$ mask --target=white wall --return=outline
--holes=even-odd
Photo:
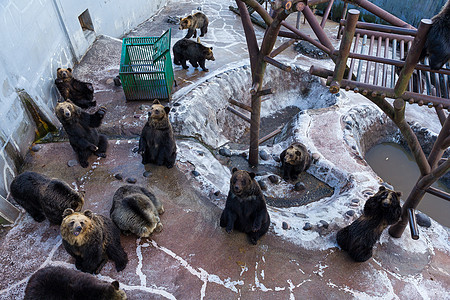
[[[118,38],[153,15],[166,4],[167,0],[44,0],[1,0],[0,5],[0,195],[4,197],[8,195],[10,182],[17,172],[21,159],[35,138],[35,124],[18,96],[17,90],[23,90],[30,95],[42,114],[55,124],[59,124],[54,116],[53,109],[58,97],[53,83],[57,67],[71,67],[80,60],[92,43],[93,39],[86,38],[77,17],[88,8],[96,32],[91,35],[106,35]],[[0,196],[0,219],[3,204]]]

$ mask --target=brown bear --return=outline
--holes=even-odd
[[[206,15],[201,12],[197,12],[197,13],[188,16],[184,18],[180,18],[180,25],[179,29],[181,30],[188,29],[188,31],[185,37],[187,39],[191,38],[192,36],[196,39],[197,33],[197,29],[199,28],[201,33],[199,37],[203,37],[207,32],[207,28],[209,23],[209,21]]]
[[[350,255],[352,259],[358,262],[363,262],[372,257],[372,249],[374,245],[388,225],[395,224],[399,219],[401,215],[400,197],[402,193],[388,189],[381,185],[378,192],[367,200],[364,207],[363,215],[348,226],[338,231],[336,238],[339,246]]]
[[[113,196],[113,202],[110,214],[112,220],[124,234],[132,233],[140,237],[148,237],[154,232],[161,232],[163,227],[160,220],[159,215],[164,213],[164,209],[162,203],[147,189],[143,187],[132,185],[126,185],[119,188]]]
[[[176,159],[176,151],[177,149],[172,127],[168,117],[170,109],[169,107],[164,107],[158,100],[154,100],[153,104],[148,114],[148,120],[143,128],[140,136],[138,152],[142,155],[142,164],[153,163],[159,166],[164,165],[168,168],[172,168]]]
[[[15,177],[10,186],[11,195],[17,203],[23,207],[33,218],[36,222],[42,222],[47,218],[51,224],[61,225],[62,220],[62,216],[65,209],[70,208],[76,211],[80,211],[84,203],[84,192],[78,192],[74,190],[64,181],[54,178],[49,178],[46,176],[35,172],[27,171]]]
[[[128,257],[120,242],[120,231],[110,219],[101,215],[97,215],[88,209],[82,213],[75,212],[71,209],[66,209],[63,214],[63,220],[60,228],[63,244],[68,253],[75,258],[75,264],[76,268],[84,272],[98,274],[101,270],[109,258],[114,261],[117,271],[122,271],[126,266],[128,262]]]
[[[214,61],[215,59],[212,51],[212,47],[209,48],[197,42],[187,39],[181,39],[174,44],[173,49],[174,60],[174,64],[181,65],[185,69],[189,68],[186,63],[188,60],[194,68],[198,68],[199,64],[203,71],[207,72],[208,70],[205,66],[206,59]]]
[[[93,98],[94,89],[92,84],[84,82],[78,80],[73,77],[71,68],[57,68],[57,77],[55,80],[55,84],[60,93],[64,100],[70,99],[72,101],[77,105],[82,108],[88,108],[96,105],[96,101]]]
[[[102,105],[95,113],[91,114],[81,110],[81,109],[69,100],[66,101],[57,103],[55,110],[56,116],[62,124],[69,138],[70,144],[77,155],[80,165],[84,168],[89,166],[88,160],[89,156],[93,154],[97,156],[105,158],[108,144],[106,136],[98,133],[96,128],[100,126],[107,109]]]
[[[266,206],[265,198],[258,184],[255,179],[255,173],[232,168],[232,176],[230,180],[230,190],[226,201],[225,208],[222,213],[220,219],[220,226],[225,228],[229,234],[234,229],[246,233],[252,244],[257,244],[257,241],[267,232],[270,225],[270,218]]]
[[[299,174],[305,171],[310,167],[311,163],[311,156],[307,149],[303,144],[299,143],[292,143],[288,148],[283,151],[280,155],[281,166],[283,174],[283,178],[287,180],[290,179],[296,180]]]
[[[101,280],[89,274],[59,266],[49,266],[41,269],[34,273],[30,278],[26,287],[25,292],[24,300],[43,300],[41,299],[51,300],[126,300],[127,297],[124,291],[119,289],[119,281],[114,281],[110,283]]]
[[[421,60],[427,55],[429,55],[429,65],[432,70],[437,70],[443,67],[444,64],[450,60],[450,0],[448,0],[442,9],[437,15],[432,18],[433,23],[427,35],[424,47],[421,54]]]

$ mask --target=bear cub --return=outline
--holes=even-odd
[[[111,218],[121,231],[126,234],[132,233],[140,237],[148,237],[154,232],[161,232],[163,227],[160,220],[159,215],[164,213],[164,209],[162,203],[147,189],[143,187],[132,185],[126,185],[119,188],[113,196],[113,203],[110,212]]]
[[[168,168],[172,168],[176,159],[176,151],[177,149],[172,127],[168,115],[170,108],[168,107],[164,107],[158,100],[154,100],[153,104],[148,114],[148,120],[143,128],[140,136],[138,152],[142,155],[142,164],[153,163],[159,166],[164,165]]]
[[[200,37],[202,37],[207,33],[207,29],[209,22],[209,21],[206,15],[201,12],[197,12],[197,13],[188,16],[184,18],[180,18],[180,25],[179,29],[181,30],[188,29],[188,31],[185,37],[187,39],[191,38],[193,36],[195,39],[197,35],[197,29],[200,29],[201,35],[200,33]]]
[[[93,98],[94,91],[93,84],[84,82],[78,80],[73,77],[71,68],[57,68],[57,77],[55,80],[55,84],[60,93],[64,100],[70,99],[72,101],[77,105],[82,108],[88,108],[92,106],[96,106],[96,102]]]
[[[281,166],[283,174],[283,178],[286,180],[291,179],[296,180],[299,174],[305,171],[310,167],[312,159],[310,154],[307,149],[303,144],[299,143],[292,143],[288,148],[283,151],[280,155]]]
[[[265,198],[258,184],[255,179],[255,173],[232,168],[232,176],[230,180],[230,188],[225,207],[220,218],[220,226],[225,228],[229,234],[234,229],[246,233],[252,244],[257,244],[257,241],[268,231],[270,224],[270,218],[266,206]]]
[[[214,61],[215,59],[212,51],[212,47],[208,48],[200,43],[187,39],[182,39],[177,41],[173,47],[174,65],[181,65],[185,69],[189,68],[186,63],[188,60],[194,68],[201,67],[203,71],[207,72],[209,71],[205,66],[205,61],[210,60]]]
[[[89,210],[82,212],[75,212],[71,209],[66,209],[63,214],[63,220],[60,229],[64,247],[69,254],[75,258],[75,264],[76,268],[84,272],[98,274],[109,259],[114,261],[117,271],[122,271],[126,266],[128,262],[128,257],[120,242],[120,231],[110,219],[101,215],[97,215]]]
[[[15,201],[25,209],[33,218],[36,222],[42,222],[47,218],[51,224],[61,225],[62,220],[62,216],[65,209],[70,208],[76,211],[80,211],[84,203],[84,192],[78,192],[74,190],[64,181],[54,178],[49,178],[46,176],[35,172],[27,171],[14,178],[10,186],[11,194]]]
[[[97,156],[105,158],[108,144],[106,136],[98,133],[96,128],[100,126],[107,109],[102,105],[95,113],[90,114],[82,110],[72,102],[69,100],[66,101],[57,103],[55,110],[56,116],[62,124],[69,138],[70,144],[77,155],[80,165],[84,168],[89,166],[88,160],[89,156],[93,154]]]
[[[24,300],[39,300],[43,299],[52,300],[62,299],[69,300],[81,299],[86,300],[126,300],[127,297],[124,291],[119,289],[119,281],[114,281],[110,283],[101,280],[89,274],[59,266],[48,266],[37,271],[31,276],[26,287]]]
[[[351,224],[338,231],[336,238],[339,246],[350,255],[352,259],[358,262],[363,262],[372,257],[372,249],[374,245],[388,225],[395,224],[399,219],[401,215],[401,211],[400,200],[401,192],[396,192],[380,185],[378,192],[367,200],[364,207],[363,215],[361,216]]]

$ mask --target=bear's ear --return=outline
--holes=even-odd
[[[298,150],[296,150],[295,153],[296,155],[301,157],[301,152]]]
[[[82,197],[84,198],[85,197],[85,193],[87,193],[83,190],[81,191],[79,191],[78,194]]]
[[[156,98],[153,102],[153,104],[160,104],[159,100],[157,99]]]
[[[235,167],[232,168],[232,173],[236,172],[237,171],[239,170]]]
[[[210,47],[210,50],[213,50],[213,47]]]
[[[386,189],[386,187],[382,186],[380,186],[379,189],[379,191],[385,191]]]
[[[400,197],[402,196],[402,192],[398,192],[400,191],[396,192],[396,194],[399,198]]]
[[[254,172],[248,172],[248,173],[252,180],[253,179],[254,179],[256,175]]]
[[[62,68],[57,68],[57,73],[60,69]]]
[[[91,219],[93,218],[94,214],[91,210],[86,210],[85,212],[84,210],[84,215]]]
[[[111,285],[115,288],[113,289],[119,290],[119,282],[118,281],[115,281],[111,282]]]
[[[66,69],[70,72],[72,72],[72,69],[70,68]]]
[[[70,208],[66,208],[63,213],[63,218],[65,218],[65,217],[74,213],[74,210]]]
[[[164,107],[164,112],[165,110],[166,114],[169,114],[170,110],[170,107],[166,107],[168,106]]]

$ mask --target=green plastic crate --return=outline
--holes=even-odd
[[[160,37],[138,37],[124,38],[123,40],[120,67],[119,74],[125,95],[127,101],[136,100],[169,99],[173,85],[174,79],[173,70],[170,52],[171,36],[171,28]]]

